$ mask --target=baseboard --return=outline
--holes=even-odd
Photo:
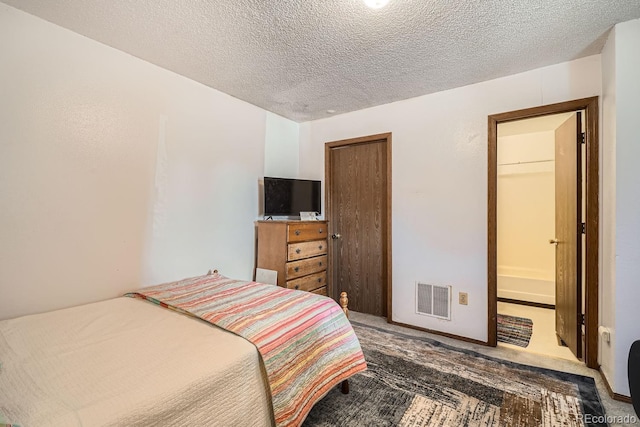
[[[513,299],[499,297],[498,296],[497,301],[502,302],[521,305],[530,306],[540,308],[551,309],[555,309],[555,305],[535,302],[525,301]]]
[[[407,328],[429,333],[466,342],[480,345],[484,346],[488,346],[488,343],[486,342],[466,337],[448,333],[429,329],[416,326],[408,324],[388,320],[388,323],[398,326],[406,327]]]
[[[599,371],[606,387],[607,391],[611,398],[615,400],[620,401],[627,403],[632,404],[632,400],[631,397],[625,395],[619,394],[614,392],[609,383],[601,368],[600,367]]]

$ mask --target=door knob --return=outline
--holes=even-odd
[[[341,237],[341,235],[339,234],[332,234],[332,239],[340,239]]]
[[[553,244],[557,246],[559,242],[557,238],[553,238],[555,239],[549,239],[549,244]]]

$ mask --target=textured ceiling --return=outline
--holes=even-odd
[[[298,122],[328,117],[327,109],[338,114],[461,86],[599,53],[609,31],[616,23],[640,17],[640,0],[391,0],[384,9],[368,9],[360,0],[1,0],[5,3]]]

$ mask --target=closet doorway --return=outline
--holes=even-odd
[[[573,224],[582,221],[581,209],[582,181],[581,146],[579,139],[583,133],[582,122],[583,111],[543,116],[498,124],[497,157],[497,266],[498,325],[532,326],[532,335],[526,347],[527,351],[578,361],[582,354],[582,346],[578,345],[577,334],[569,325],[578,326],[577,313],[584,310],[575,306],[574,301],[582,301],[583,287],[581,268],[583,264],[582,241],[575,232]],[[523,348],[512,344],[505,344],[517,349]],[[565,321],[566,316],[574,317]]]
[[[527,351],[583,361],[590,367],[597,367],[597,312],[598,174],[597,97],[489,116],[489,281],[489,345],[496,346],[498,339],[498,321],[502,327],[513,322],[518,327],[533,325],[533,334]]]

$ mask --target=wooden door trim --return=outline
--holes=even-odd
[[[581,110],[585,110],[586,128],[586,167],[582,178],[586,180],[585,209],[586,226],[585,247],[585,351],[583,359],[587,367],[598,369],[598,308],[599,266],[598,262],[599,242],[599,113],[598,96],[498,114],[488,116],[488,335],[487,346],[497,346],[497,178],[497,124],[523,119]]]
[[[331,150],[335,148],[351,145],[364,144],[375,142],[382,141],[385,146],[386,168],[386,199],[385,220],[386,232],[384,236],[383,249],[385,253],[386,291],[387,299],[386,303],[387,321],[392,322],[392,229],[391,188],[392,190],[391,179],[392,175],[391,170],[392,161],[391,157],[392,151],[392,135],[391,132],[335,141],[325,143],[325,210],[327,214],[329,237],[333,234],[331,216],[331,199],[329,196],[332,190],[331,173]],[[333,245],[328,244],[328,277],[333,277],[332,273],[334,268],[333,255]],[[331,282],[329,285],[329,296],[335,299],[337,298],[337,291]]]

